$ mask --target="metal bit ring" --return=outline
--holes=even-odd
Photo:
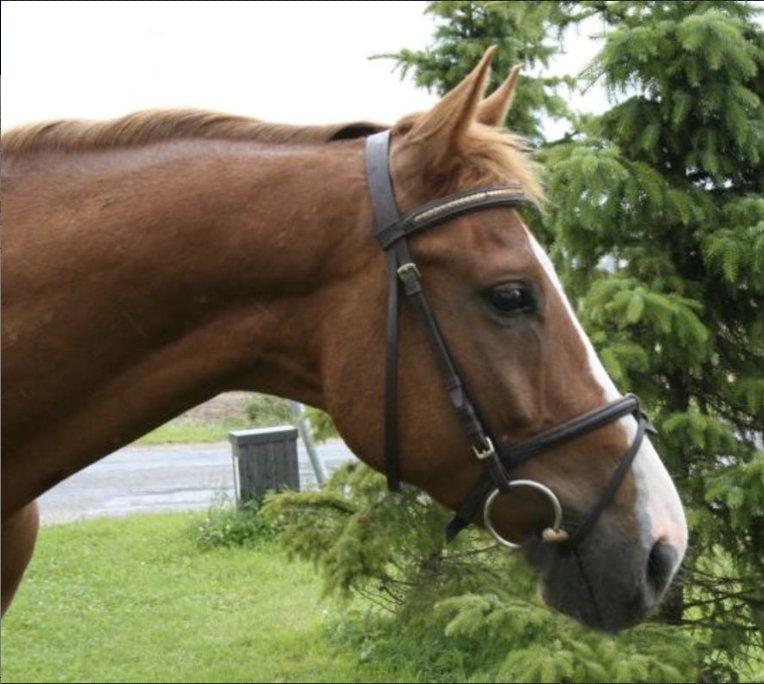
[[[509,489],[514,489],[523,487],[527,487],[540,492],[546,496],[550,503],[553,511],[554,518],[551,528],[546,528],[556,531],[561,531],[562,515],[562,508],[558,499],[552,490],[546,486],[538,482],[531,480],[518,479],[510,481],[508,484]],[[503,537],[497,532],[492,523],[490,515],[492,506],[494,502],[501,492],[497,487],[487,497],[484,504],[483,518],[485,527],[494,539],[499,543],[507,548],[515,550],[521,548],[521,544],[513,542]]]

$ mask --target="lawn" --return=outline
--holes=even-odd
[[[202,443],[226,441],[231,431],[252,427],[245,420],[235,420],[231,419],[217,422],[198,422],[187,420],[179,420],[175,419],[155,429],[138,439],[134,444],[143,445]]]
[[[199,550],[189,531],[191,514],[166,514],[115,519],[103,519],[43,528],[28,574],[2,626],[2,682],[76,681],[327,681],[386,681],[384,672],[359,663],[355,653],[339,651],[326,643],[328,616],[341,608],[320,598],[319,581],[310,565],[287,561],[276,542],[265,542],[256,549],[229,549]]]

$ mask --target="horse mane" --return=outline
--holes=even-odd
[[[363,137],[387,129],[384,125],[363,121],[335,124],[302,126],[265,122],[254,118],[197,110],[150,110],[133,113],[120,118],[102,121],[66,120],[37,123],[10,130],[0,136],[0,147],[4,155],[17,156],[40,151],[70,152],[139,146],[159,142],[182,139],[253,141],[276,144],[320,144]],[[501,182],[509,178],[519,183],[529,198],[538,204],[542,201],[543,192],[536,176],[536,169],[529,157],[524,140],[508,131],[475,123],[465,138],[462,152],[453,161],[453,167],[445,177],[449,186],[442,191]],[[393,130],[405,135],[421,115],[415,113],[400,120]]]
[[[77,151],[137,146],[158,142],[181,139],[207,139],[316,144],[361,137],[383,130],[385,126],[364,121],[325,125],[302,126],[271,123],[252,118],[198,110],[149,110],[133,113],[117,119],[101,121],[65,120],[38,123],[16,128],[2,134],[0,145],[4,154],[15,155],[40,151]]]

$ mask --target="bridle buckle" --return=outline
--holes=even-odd
[[[397,269],[397,273],[400,279],[405,282],[408,276],[413,275],[418,278],[422,276],[421,275],[417,266],[414,262],[408,262],[403,264]]]
[[[485,448],[481,449],[481,448],[473,444],[472,449],[474,453],[478,460],[484,460],[492,457],[496,455],[495,448],[491,439],[487,436],[484,437],[485,443]]]

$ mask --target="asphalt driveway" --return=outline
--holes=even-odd
[[[231,446],[227,441],[213,444],[193,444],[126,447],[106,457],[72,476],[41,496],[39,500],[42,524],[65,522],[99,516],[120,516],[135,513],[204,509],[222,497],[234,498]],[[327,472],[331,472],[342,464],[356,458],[341,440],[331,440],[317,447]],[[302,442],[298,440],[298,450],[301,489],[315,487],[316,483],[309,459]]]

